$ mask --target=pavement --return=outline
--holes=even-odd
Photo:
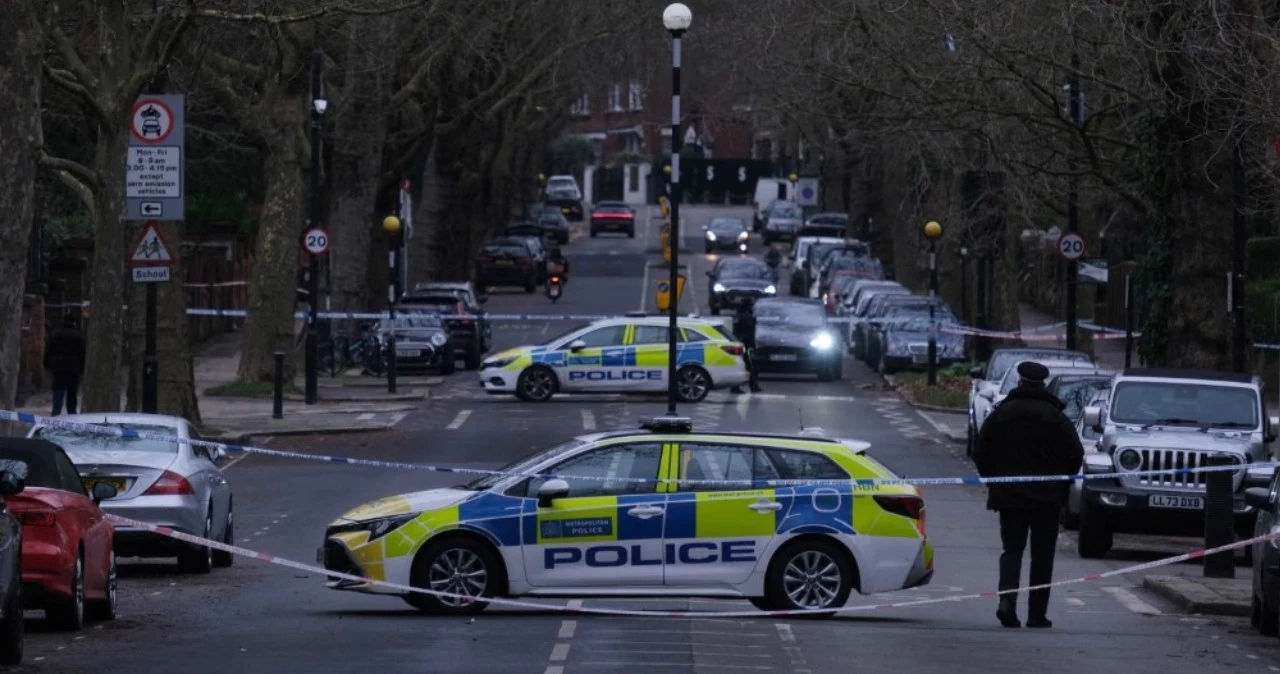
[[[1042,674],[1161,674],[1280,671],[1280,642],[1253,632],[1243,617],[1196,615],[1147,587],[1142,574],[1098,575],[1198,548],[1198,540],[1120,537],[1106,560],[1079,559],[1071,532],[1060,536],[1054,576],[1059,580],[1093,578],[1054,590],[1051,605],[1052,630],[1007,630],[996,624],[994,598],[954,598],[994,589],[1000,547],[996,517],[985,509],[985,489],[968,485],[924,488],[937,567],[931,583],[918,589],[850,599],[864,610],[829,619],[610,617],[560,611],[567,607],[746,612],[750,604],[735,600],[596,598],[540,601],[544,609],[491,608],[474,618],[435,618],[419,615],[396,598],[337,593],[324,588],[323,576],[243,558],[205,577],[180,576],[166,565],[129,563],[122,567],[120,620],[77,634],[51,632],[33,620],[24,672],[149,673],[181,669],[186,674],[309,672],[584,674],[790,672],[798,674],[886,669],[916,674],[1023,673],[1030,665]],[[628,427],[666,410],[662,401],[622,396],[564,396],[543,405],[484,395],[469,374],[459,373],[430,388],[430,396],[387,432],[271,439],[267,446],[334,455],[492,469],[574,435]],[[842,381],[820,383],[811,378],[767,377],[762,395],[714,394],[702,403],[679,408],[699,429],[787,432],[818,425],[832,435],[869,441],[870,455],[909,478],[972,475],[961,447],[949,441],[931,414],[912,409],[862,365],[847,359]],[[458,484],[456,475],[250,456],[225,469],[234,491],[239,543],[257,551],[311,564],[325,526],[346,509],[384,496]],[[486,308],[515,313],[609,313],[651,306],[657,220],[642,219],[637,238],[579,239],[566,248],[576,270],[559,305],[521,292],[496,292]],[[496,348],[545,341],[575,326],[550,319],[506,324],[495,332]],[[705,307],[705,276],[715,257],[691,251],[686,308]],[[747,215],[747,209],[687,207],[684,211],[687,250],[697,251],[700,224],[717,215]],[[1188,562],[1154,569],[1147,574],[1195,580],[1201,567]],[[915,607],[876,609],[877,605],[921,599],[947,600]],[[1234,586],[1248,587],[1248,568],[1240,567]]]

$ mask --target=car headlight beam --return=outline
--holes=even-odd
[[[717,293],[722,293],[726,292],[726,287],[717,281],[713,286],[713,291]]]
[[[776,294],[776,288],[774,285],[770,285],[765,288],[763,292],[770,295]]]
[[[410,513],[372,520],[365,522],[365,529],[370,533],[369,542],[382,537],[394,531],[417,517],[419,513]]]
[[[816,349],[825,351],[834,347],[835,342],[830,333],[823,332],[814,337],[810,342],[810,346]]]
[[[437,347],[442,347],[448,342],[448,338],[445,334],[441,333],[436,333],[432,335],[430,340],[432,344]]]
[[[708,241],[715,241],[717,240],[717,236],[712,232],[708,231],[706,234],[706,237]]]
[[[749,232],[743,230],[738,236],[738,241],[747,241],[749,238]]]
[[[515,361],[516,357],[493,359],[487,360],[482,363],[482,369],[495,368],[503,368],[509,365]]]

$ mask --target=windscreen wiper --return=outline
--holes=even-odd
[[[1162,425],[1183,424],[1193,424],[1198,426],[1202,425],[1200,421],[1195,419],[1181,418],[1162,418],[1153,421],[1142,426],[1142,430],[1148,430],[1154,426]]]

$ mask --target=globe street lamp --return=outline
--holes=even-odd
[[[397,294],[396,281],[399,273],[398,266],[398,254],[402,224],[400,218],[395,215],[389,215],[383,219],[382,224],[383,230],[389,235],[388,244],[389,265],[388,288],[387,373],[388,393],[393,394],[397,393],[397,351],[395,327]]]
[[[936,243],[943,233],[943,226],[938,221],[928,221],[923,228],[923,234],[929,243],[929,268],[930,278],[929,301],[929,318],[930,322],[927,351],[928,367],[927,384],[932,386],[937,384],[937,347],[938,329],[936,311],[938,288],[938,281]]]
[[[798,175],[793,172],[789,174],[788,179],[790,183],[791,193],[791,200],[798,205],[797,185],[798,181]]]
[[[669,332],[668,365],[668,415],[675,416],[678,391],[676,377],[678,357],[678,327],[677,323],[679,296],[678,289],[678,252],[680,240],[679,207],[681,194],[680,173],[680,153],[682,148],[680,100],[681,46],[682,35],[691,26],[692,14],[690,8],[681,3],[672,3],[665,8],[663,14],[663,25],[672,37],[672,87],[671,91],[672,117],[671,141],[672,145],[670,172],[668,176],[670,201],[670,231],[671,251],[668,294]]]

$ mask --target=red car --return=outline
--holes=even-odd
[[[91,494],[87,492],[77,469],[59,446],[46,440],[18,438],[0,438],[0,469],[14,472],[24,480],[24,490],[5,499],[5,503],[22,526],[22,581],[26,609],[43,608],[50,623],[62,630],[79,630],[87,619],[112,620],[116,615],[117,589],[116,561],[113,551],[113,527],[97,504],[116,495],[116,489],[107,483],[96,483]]]
[[[591,215],[589,233],[592,238],[603,232],[613,232],[624,233],[630,238],[635,238],[635,213],[629,205],[623,202],[604,201],[597,203]]]

